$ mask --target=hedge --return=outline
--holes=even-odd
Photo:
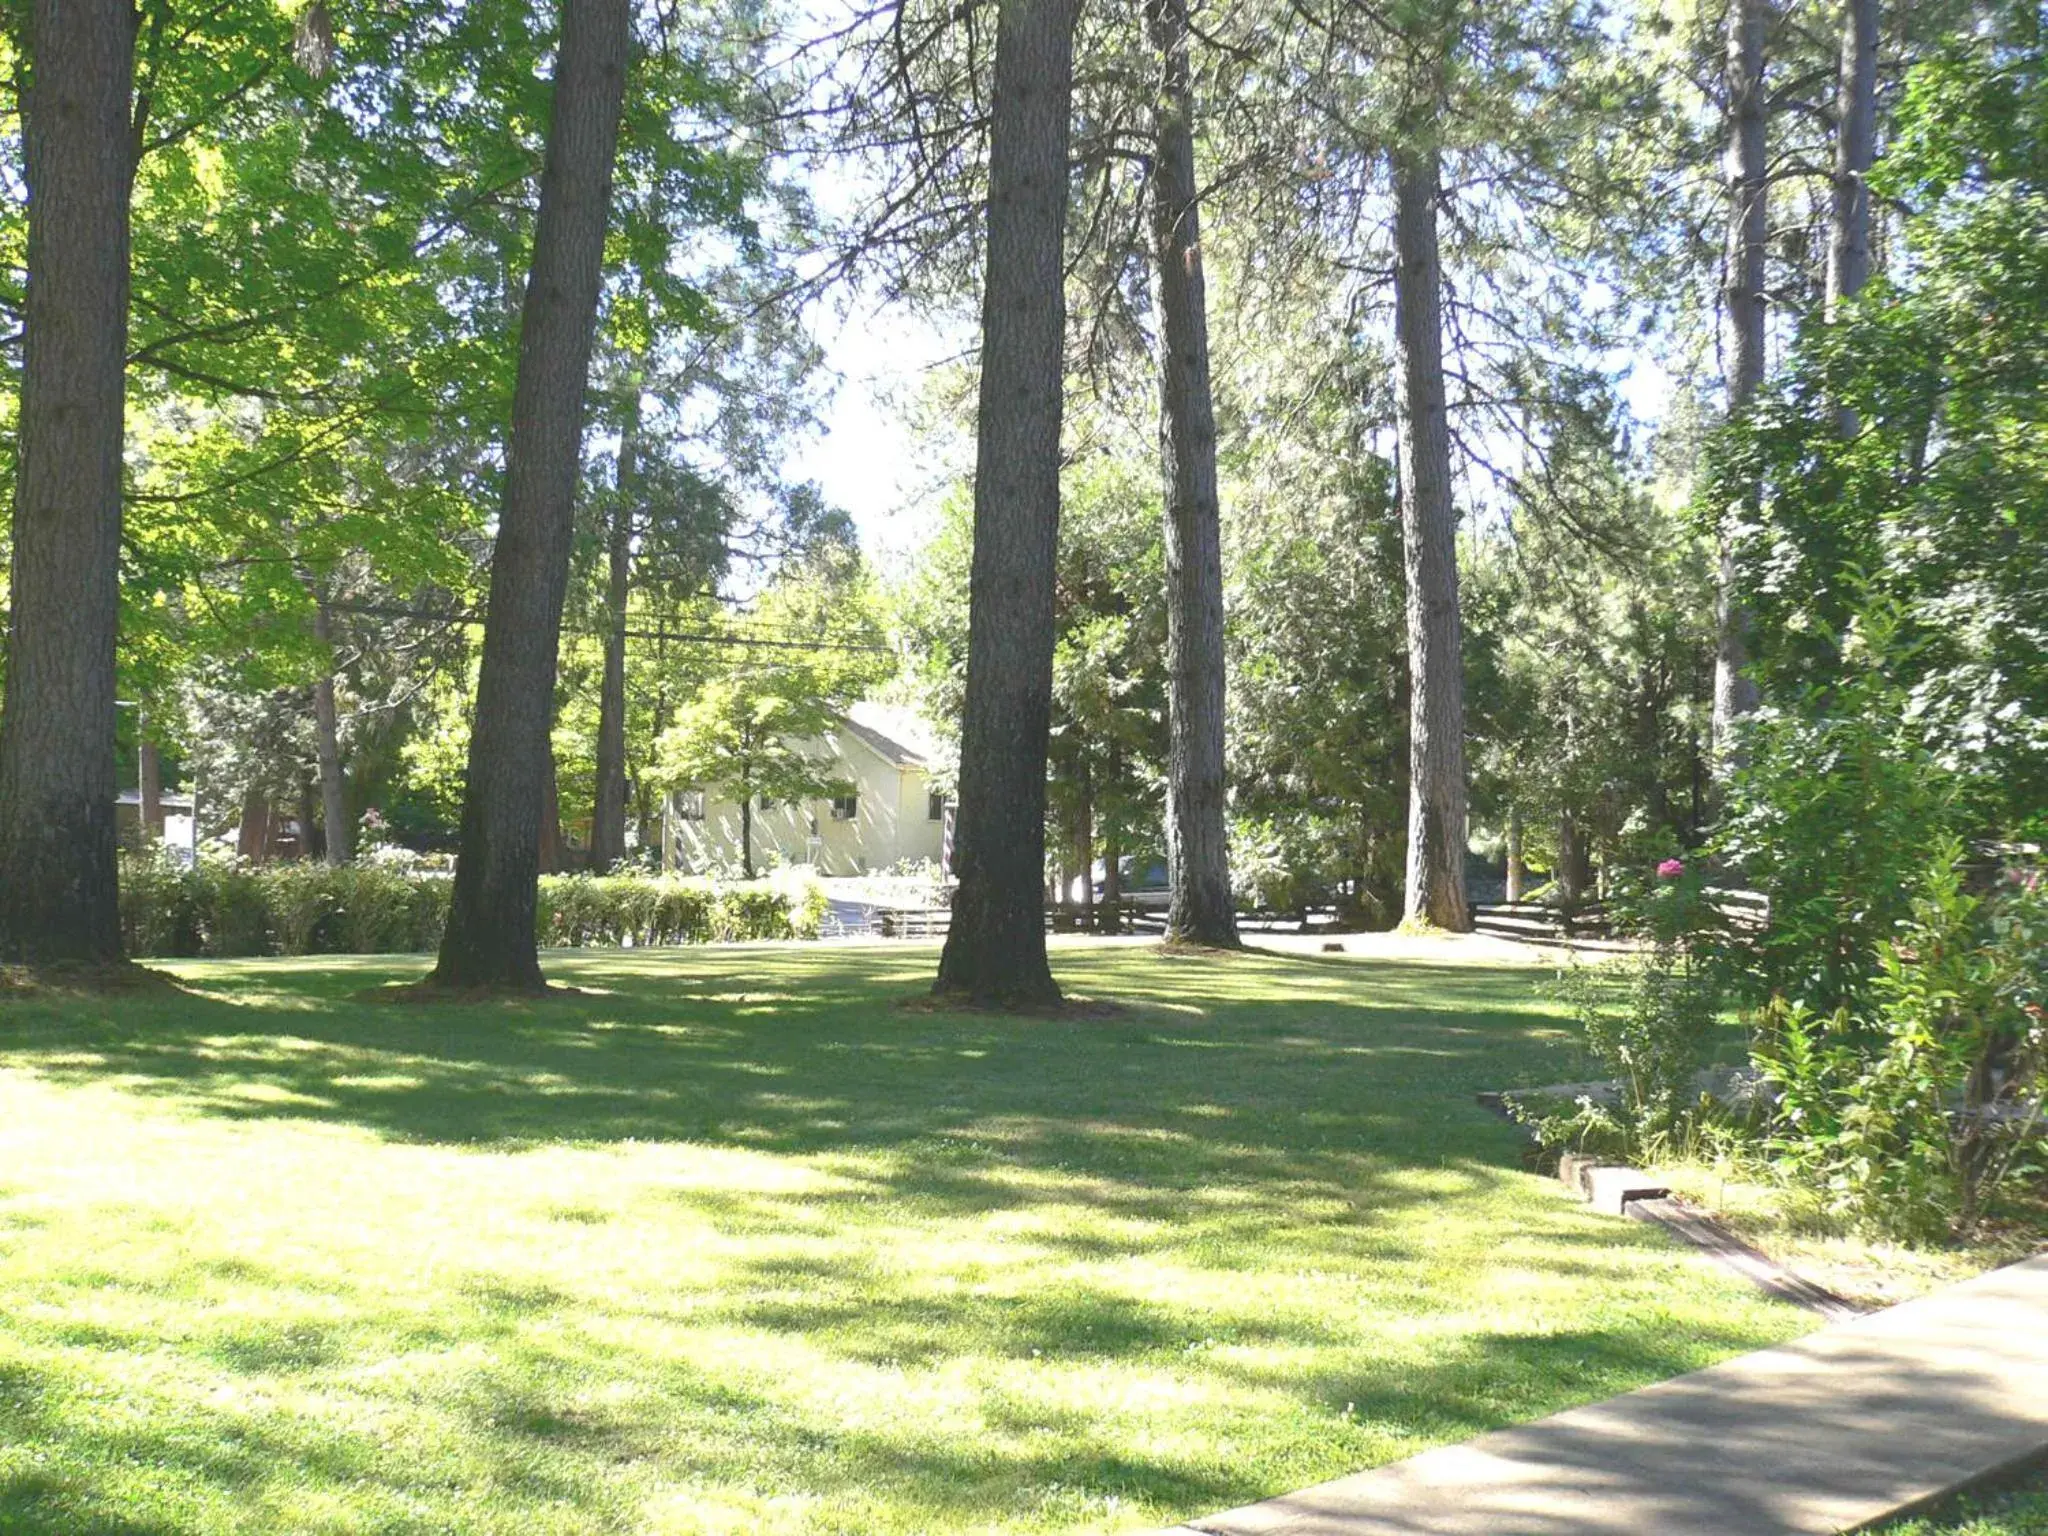
[[[136,957],[229,956],[430,952],[438,947],[453,886],[449,877],[367,865],[333,868],[312,862],[261,866],[203,860],[190,869],[165,858],[137,857],[122,861],[120,911],[126,952]],[[817,886],[726,885],[674,877],[565,875],[541,878],[536,939],[545,947],[683,944],[716,940],[814,938],[826,903]]]

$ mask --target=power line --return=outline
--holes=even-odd
[[[670,629],[662,622],[654,629],[629,626],[618,632],[628,639],[755,648],[815,651],[826,650],[894,654],[887,645],[820,638],[791,637],[786,628],[780,636],[745,635],[704,630]],[[326,605],[331,611],[428,623],[483,625],[485,614],[470,610],[424,610],[394,605],[333,600]],[[612,632],[610,626],[585,626],[566,622],[561,626],[565,633],[602,637]]]

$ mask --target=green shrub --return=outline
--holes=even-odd
[[[438,947],[454,884],[447,876],[370,863],[332,868],[316,863],[286,863],[254,868],[232,862],[204,861],[189,870],[158,854],[123,858],[120,917],[128,953],[139,957],[220,956],[429,952]],[[724,886],[702,881],[634,874],[596,875],[545,876],[539,883],[536,936],[544,947],[648,946],[816,936],[827,902],[816,883]]]
[[[1782,999],[1825,1017],[1844,1007],[1860,1012],[1868,1005],[1879,969],[1879,950],[1908,918],[1916,882],[1938,850],[1968,824],[1968,786],[1932,749],[1918,728],[1912,700],[1875,671],[1855,673],[1831,689],[1814,689],[1780,709],[1759,711],[1745,732],[1749,760],[1736,777],[1715,850],[1747,884],[1770,898],[1770,922],[1756,933],[1730,936],[1731,958],[1751,979],[1757,1000]]]
[[[196,905],[185,871],[166,853],[156,851],[123,857],[118,905],[124,950],[131,955],[192,955],[200,952]]]
[[[201,939],[201,954],[220,957],[252,956],[274,952],[266,892],[253,871],[239,865],[218,865],[201,863],[193,873]]]
[[[2048,1079],[2048,904],[2037,876],[2009,877],[1988,893],[1969,889],[1961,844],[1944,845],[1912,895],[1912,917],[1896,940],[1882,944],[1870,1007],[1819,1014],[1799,1002],[1776,1002],[1765,1014],[1756,1041],[1756,1064],[1780,1094],[1770,1146],[1784,1170],[1817,1190],[1835,1214],[1857,1225],[1912,1240],[1971,1234],[2010,1181],[2041,1171],[2042,1102]]]
[[[287,863],[263,867],[255,873],[276,951],[285,955],[303,955],[312,952],[316,933],[325,919],[333,912],[335,901],[331,871],[321,864]]]
[[[823,889],[814,881],[806,881],[802,887],[800,896],[787,907],[787,935],[769,935],[769,937],[791,937],[801,939],[813,939],[817,938],[829,904]]]
[[[1544,1145],[1633,1158],[1655,1158],[1688,1150],[1713,1110],[1694,1082],[1711,1057],[1713,1036],[1720,1029],[1724,995],[1712,969],[1692,956],[1681,942],[1661,942],[1648,951],[1605,966],[1573,968],[1561,977],[1558,992],[1569,1003],[1586,1049],[1615,1080],[1620,1091],[1611,1105],[1582,1099],[1572,1110],[1533,1118],[1534,1130]]]
[[[436,947],[446,916],[452,884],[447,878],[408,875],[372,866],[351,866],[328,871],[325,884],[330,896],[330,909],[315,938],[321,952],[361,954],[429,951]]]
[[[1582,1098],[1570,1111],[1548,1112],[1539,1104],[1517,1109],[1545,1146],[1641,1159],[1689,1152],[1719,1111],[1695,1086],[1701,1069],[1710,1061],[1729,992],[1715,943],[1724,925],[1706,894],[1702,869],[1677,858],[1665,858],[1640,877],[1617,874],[1610,912],[1618,930],[1644,942],[1645,950],[1599,967],[1574,966],[1560,976],[1557,992],[1570,1007],[1587,1053],[1619,1084],[1612,1104]]]

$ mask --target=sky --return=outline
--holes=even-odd
[[[932,370],[958,360],[974,343],[971,316],[936,321],[907,306],[859,292],[819,302],[810,319],[836,387],[820,416],[820,430],[804,441],[784,467],[789,480],[816,480],[829,501],[852,515],[863,552],[886,577],[906,574],[936,525],[938,488],[971,471],[971,461],[948,462],[942,442],[915,436],[905,411],[916,400]],[[1647,344],[1598,359],[1601,367],[1620,374],[1619,393],[1646,440],[1666,414],[1677,385]]]

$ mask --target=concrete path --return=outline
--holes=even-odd
[[[2048,1256],[1990,1273],[1927,1297],[1635,1392],[1180,1527],[1209,1536],[1708,1536],[1825,1536],[1861,1527],[2048,1450]]]

